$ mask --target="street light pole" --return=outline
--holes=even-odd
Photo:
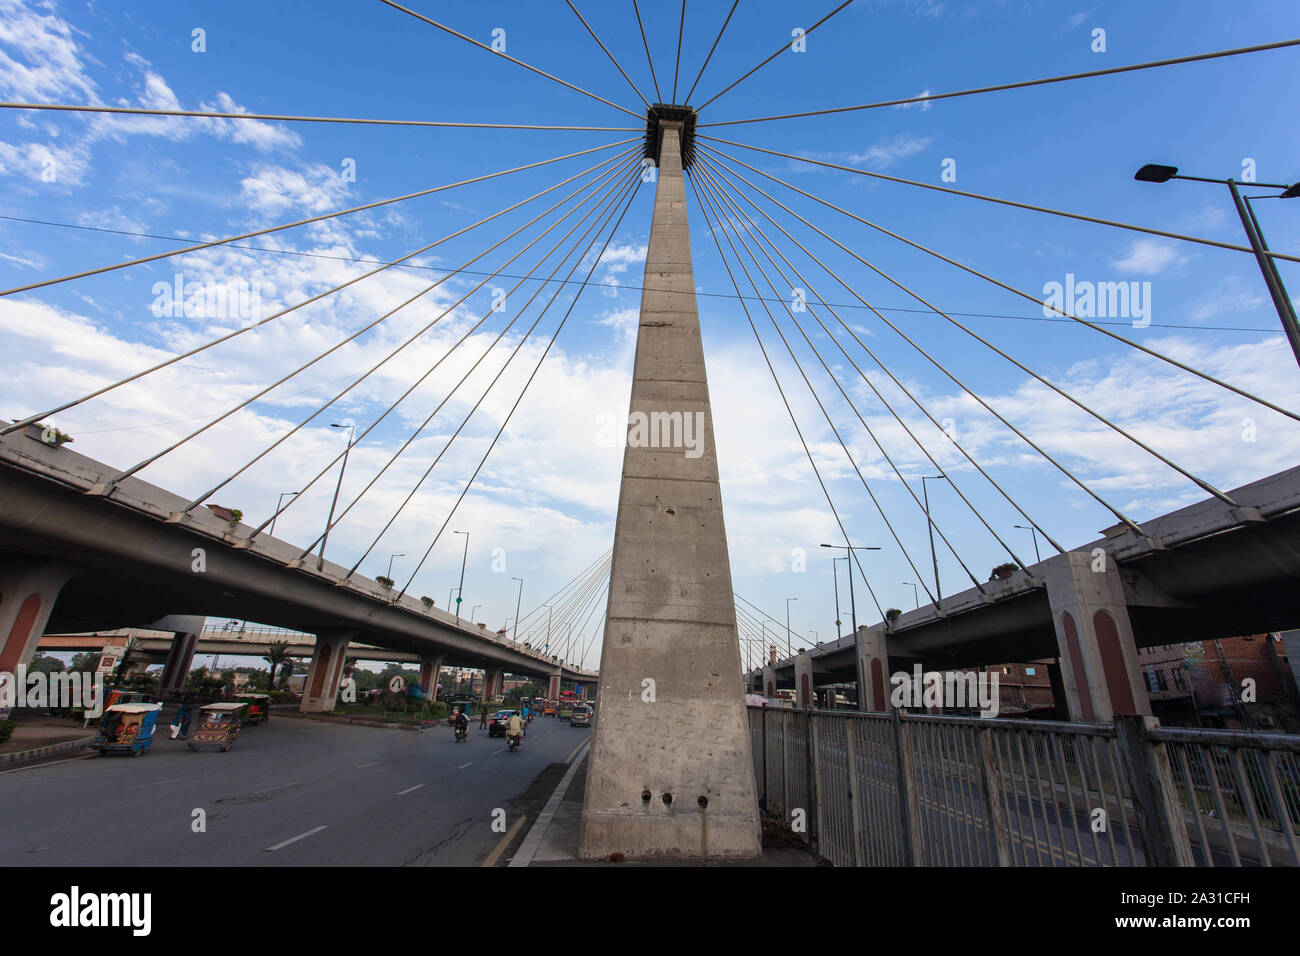
[[[923,476],[922,479],[925,508],[929,533],[930,547],[935,580],[936,598],[936,609],[941,601],[941,593],[934,541],[934,524],[932,520],[928,501],[927,480],[943,480],[946,476]]]
[[[836,618],[835,622],[837,634],[837,641],[842,637],[841,630],[841,621],[840,608],[838,596],[838,577],[836,563],[840,560],[848,560],[848,558],[833,558],[833,574],[836,614]]]
[[[463,584],[467,559],[468,544],[470,537],[470,532],[466,531],[455,531],[452,533],[465,535],[465,540],[460,581],[457,591],[456,604],[456,623],[459,624],[459,611],[463,598]]]
[[[1267,254],[1268,250],[1249,201],[1241,196],[1234,180],[1229,178],[1227,182],[1251,246],[1296,360],[1300,365],[1300,323],[1273,259]]]
[[[347,446],[342,461],[339,475],[322,539],[317,566],[318,571],[323,570],[324,553],[332,520],[349,456],[355,435],[355,423],[331,423],[330,428],[349,428],[350,432]]]
[[[515,622],[514,627],[514,638],[516,643],[518,643],[518,636],[517,629],[519,617],[522,593],[523,581],[521,577],[512,577],[512,580],[519,580],[519,586],[517,598],[517,605]]]
[[[283,499],[286,495],[293,496],[297,496],[300,492],[294,491],[289,492],[284,492],[280,493],[277,503],[276,514],[272,517],[268,531],[268,536],[273,536],[276,519],[281,510]]]
[[[858,629],[856,621],[856,605],[854,593],[852,552],[858,550],[881,550],[880,546],[867,546],[835,545],[822,543],[821,547],[846,550],[846,559],[849,563],[850,602],[851,606],[851,620],[855,637]]]
[[[470,624],[473,625],[476,614],[477,609],[481,608],[484,605],[481,604],[473,606],[472,611]]]
[[[1146,164],[1135,174],[1134,179],[1141,182],[1162,183],[1175,179],[1227,185],[1252,250],[1296,360],[1300,365],[1300,322],[1268,248],[1248,197],[1241,196],[1235,179],[1219,179],[1179,175],[1177,167],[1158,164]],[[1251,187],[1283,189],[1278,197],[1288,199],[1300,197],[1300,183],[1290,184],[1248,183]]]
[[[790,657],[793,657],[792,651],[791,640],[790,613],[790,602],[799,600],[795,597],[786,599],[787,611],[787,652]]]
[[[391,580],[391,576],[392,564],[395,557],[402,556],[406,556],[403,552],[398,554],[390,554],[390,560],[388,564],[388,568],[385,577]]]
[[[1030,530],[1033,540],[1036,558],[1036,562],[1041,562],[1041,557],[1037,543],[1036,536],[1036,529],[1032,526],[1024,526],[1016,524],[1014,527],[1025,530]]]
[[[913,587],[914,593],[914,603],[916,608],[919,608],[919,595],[917,589],[917,584],[914,582],[902,582],[906,585],[909,585]]]

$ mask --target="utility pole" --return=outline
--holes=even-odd
[[[457,592],[455,613],[457,626],[459,623],[459,611],[463,598],[463,584],[467,559],[468,544],[470,536],[470,532],[466,531],[454,531],[455,534],[463,534],[465,537],[465,541],[460,579],[460,583]]]
[[[522,577],[512,577],[512,580],[519,580],[519,587],[517,597],[517,606],[514,627],[514,640],[518,644],[518,635],[517,631],[522,594],[522,589],[524,581]]]
[[[930,547],[935,581],[935,605],[937,609],[942,596],[937,565],[937,557],[934,542],[934,524],[931,517],[927,487],[925,483],[928,480],[944,480],[946,476],[922,476],[924,502],[929,534]]]
[[[355,435],[355,424],[348,422],[343,423],[331,423],[330,428],[349,428],[350,432],[348,441],[342,461],[338,479],[331,504],[327,521],[322,537],[317,566],[318,571],[323,571],[324,554],[330,528],[333,522],[333,517],[348,459]]]

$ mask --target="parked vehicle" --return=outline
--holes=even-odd
[[[237,737],[246,705],[241,702],[223,702],[205,705],[197,711],[198,726],[191,734],[187,744],[191,750],[197,750],[202,746],[217,746],[224,752],[229,750]]]
[[[91,745],[102,756],[112,753],[130,753],[134,756],[141,756],[151,745],[157,719],[162,709],[161,703],[127,703],[111,705],[105,712],[96,739]]]
[[[584,704],[576,704],[573,708],[570,719],[570,727],[591,727],[592,708],[588,705]]]

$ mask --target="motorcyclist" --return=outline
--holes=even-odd
[[[506,733],[507,741],[514,739],[521,741],[524,731],[524,723],[520,716],[516,713],[511,715],[507,722]]]
[[[468,728],[468,719],[464,712],[459,709],[454,711],[452,721],[454,728],[458,731],[463,731],[467,734]]]

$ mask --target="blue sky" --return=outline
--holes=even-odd
[[[640,132],[500,131],[120,117],[0,110],[0,262],[3,288],[161,251],[166,241],[14,221],[28,219],[170,236],[217,238],[610,143]],[[0,3],[0,94],[6,100],[314,115],[638,127],[639,120],[500,59],[380,3]],[[701,129],[701,133],[931,183],[952,167],[959,188],[1240,244],[1243,235],[1223,186],[1133,183],[1138,165],[1164,161],[1195,175],[1240,178],[1251,161],[1261,182],[1294,182],[1300,134],[1281,106],[1294,99],[1299,52],[1286,50],[900,108]],[[609,251],[485,469],[409,589],[444,602],[459,573],[461,539],[451,529],[472,531],[464,600],[495,628],[514,613],[515,575],[525,577],[524,608],[533,607],[610,547],[621,454],[596,440],[600,417],[625,411],[652,190],[639,191]],[[955,3],[860,0],[700,113],[701,124],[898,98],[1274,41],[1298,35],[1300,12],[1293,3]],[[0,299],[0,325],[15,355],[0,391],[3,416],[29,415],[245,324],[241,316],[158,317],[155,282],[243,283],[259,291],[262,315],[320,293],[364,268],[348,260],[397,258],[613,156],[622,147],[249,242],[289,253],[211,250]],[[1150,283],[1150,326],[1115,330],[1289,408],[1300,407],[1295,365],[1250,256],[1006,208],[724,147],[764,171],[1037,296],[1053,281]],[[1295,464],[1297,424],[1077,326],[1043,321],[1042,309],[765,180],[762,187],[848,247],[1205,480],[1227,489]],[[781,619],[789,596],[796,630],[835,635],[829,554],[817,545],[841,540],[690,192],[693,246],[736,590]],[[517,280],[496,279],[214,499],[259,522],[343,449],[332,420],[368,424],[487,313],[489,320],[352,453],[341,500],[351,501],[481,354],[485,362],[329,539],[333,559],[356,561],[454,431],[537,311],[490,313],[491,290]],[[125,467],[154,453],[373,320],[577,188],[577,182],[413,260],[195,358],[55,417],[80,452]],[[791,233],[961,379],[1110,502],[1139,521],[1204,497],[1201,491],[933,314],[790,217],[764,205]],[[1115,518],[1042,460],[867,310],[836,309],[893,372],[1053,537],[1069,549],[1089,541]],[[142,474],[161,486],[198,495],[247,461],[472,288],[483,276],[460,275]],[[642,115],[644,105],[563,3],[411,3],[414,8],[486,44],[503,28],[508,53]],[[396,552],[394,577],[404,584],[492,438],[572,296],[565,291],[421,490],[359,569],[374,577]],[[866,494],[761,311],[753,313],[854,543],[883,545],[865,564],[882,606],[912,607],[915,574]],[[745,1],[735,15],[692,100],[701,104],[834,6]],[[797,352],[917,568],[926,575],[930,551],[924,517],[805,347]],[[1033,558],[1025,524],[845,334],[836,336],[1020,557]],[[932,469],[820,329],[812,337],[913,488]],[[949,488],[930,482],[933,517],[980,580],[1008,556]],[[578,5],[648,99],[656,100],[630,3]],[[679,88],[692,84],[730,3],[689,3]],[[664,98],[669,99],[680,5],[649,0],[641,6]],[[280,518],[276,535],[306,544],[319,533],[333,486],[332,472]],[[1300,249],[1300,205],[1264,200],[1257,211],[1274,250]],[[783,240],[780,247],[833,305],[855,299]],[[571,219],[504,271],[523,276],[572,223]],[[970,585],[956,559],[939,549],[944,593]],[[490,273],[538,232],[533,229],[473,267]],[[859,622],[879,616],[859,584]],[[1300,269],[1282,262],[1283,276],[1295,289]],[[204,30],[206,51],[192,51],[194,29]]]

